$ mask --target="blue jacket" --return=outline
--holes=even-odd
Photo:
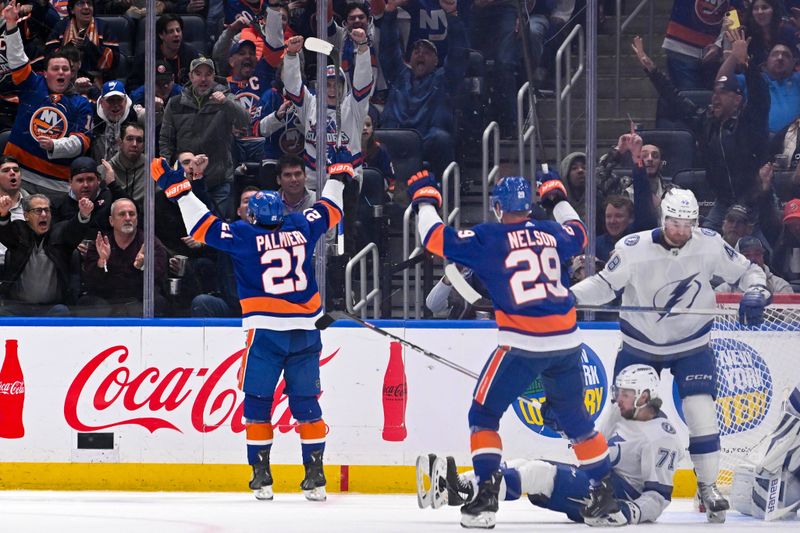
[[[430,74],[420,79],[415,79],[410,67],[404,63],[400,42],[396,12],[387,12],[384,16],[380,39],[379,55],[381,66],[389,88],[389,93],[383,113],[381,123],[384,128],[415,128],[424,138],[433,127],[452,132],[453,122],[453,112],[452,99],[456,94],[467,69],[468,61],[467,39],[463,23],[458,16],[447,16],[448,28],[449,52],[443,66],[437,68]]]

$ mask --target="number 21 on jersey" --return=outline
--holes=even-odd
[[[264,293],[278,295],[302,291],[307,288],[307,278],[303,268],[306,254],[305,245],[297,245],[290,248],[275,248],[262,253],[260,263],[268,266],[262,276]],[[293,275],[292,268],[293,258],[296,262]]]
[[[568,290],[561,284],[561,265],[557,250],[550,247],[544,247],[539,253],[530,248],[515,249],[509,253],[505,261],[505,267],[509,269],[523,268],[514,272],[509,281],[511,290],[516,304],[520,305],[546,299],[548,294],[558,298],[568,297]]]

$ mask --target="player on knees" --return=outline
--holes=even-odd
[[[735,467],[732,491],[732,501],[734,509],[744,514],[767,520],[774,520],[795,515],[800,505],[800,383],[794,389],[785,403],[780,421],[774,431],[764,439],[768,447],[756,464],[742,464]]]
[[[225,222],[211,214],[206,207],[191,191],[191,182],[184,177],[183,169],[171,170],[164,159],[155,159],[151,166],[152,175],[169,199],[178,203],[188,233],[192,238],[233,256],[238,291],[241,301],[243,327],[248,334],[238,383],[245,395],[244,404],[248,462],[253,470],[250,487],[258,499],[272,500],[272,478],[269,459],[274,431],[270,419],[275,389],[283,373],[290,409],[298,422],[305,475],[300,487],[308,500],[326,500],[323,463],[326,429],[318,399],[320,392],[319,362],[321,347],[320,333],[314,322],[322,316],[322,305],[315,278],[313,255],[316,241],[341,220],[342,193],[345,183],[353,179],[352,156],[346,149],[334,153],[329,168],[330,179],[326,183],[319,201],[302,213],[283,214],[284,207],[280,195],[273,191],[260,191],[250,198],[247,213],[248,221]]]
[[[620,240],[604,270],[574,286],[573,292],[579,304],[599,305],[609,302],[622,290],[622,306],[654,306],[660,308],[715,308],[716,300],[710,281],[716,275],[731,283],[738,283],[744,290],[739,309],[739,320],[746,325],[758,325],[763,319],[763,312],[770,299],[763,270],[730,247],[715,231],[697,227],[698,203],[690,190],[671,189],[661,202],[662,219],[660,228],[632,234]],[[622,343],[614,367],[615,376],[623,367],[638,363],[652,365],[657,372],[669,367],[676,382],[690,436],[689,450],[698,481],[698,495],[710,522],[724,522],[729,503],[716,487],[720,457],[720,436],[715,409],[716,386],[714,353],[709,345],[713,316],[708,315],[647,312],[620,312],[619,317]]]
[[[418,231],[427,250],[470,268],[488,290],[495,308],[500,344],[489,357],[478,379],[468,416],[471,433],[472,460],[477,484],[477,496],[461,508],[461,523],[464,527],[489,528],[494,527],[502,474],[500,470],[502,443],[498,432],[500,419],[508,406],[540,375],[548,401],[561,424],[591,485],[587,504],[581,511],[587,523],[593,525],[624,525],[626,521],[614,497],[609,478],[610,466],[606,441],[595,429],[583,403],[583,381],[580,354],[581,339],[578,332],[573,298],[567,288],[569,281],[567,269],[561,267],[584,248],[587,236],[579,217],[566,200],[566,192],[560,181],[552,180],[541,185],[540,196],[551,205],[557,222],[531,220],[532,195],[530,183],[523,177],[505,177],[492,190],[491,205],[500,224],[480,224],[469,230],[459,231],[444,225],[437,211],[442,201],[433,175],[421,170],[408,181],[408,191],[412,204],[417,211]]]
[[[652,366],[632,365],[622,370],[615,380],[613,398],[616,403],[616,414],[608,417],[610,423],[603,433],[607,436],[613,465],[612,482],[615,497],[629,524],[654,522],[670,503],[675,469],[680,457],[682,447],[674,428],[660,408],[662,402],[658,394],[659,378]],[[589,497],[590,482],[585,473],[575,466],[551,461],[518,459],[501,465],[503,476],[500,486],[499,500],[515,500],[526,494],[534,505],[566,514],[572,521],[583,522],[580,503]],[[431,501],[436,508],[444,503],[459,505],[473,500],[477,492],[474,471],[458,475],[453,457],[435,457],[431,480],[431,496],[420,501]]]

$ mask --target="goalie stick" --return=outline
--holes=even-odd
[[[351,320],[365,327],[378,334],[389,338],[434,360],[441,364],[459,372],[476,380],[480,377],[478,374],[446,358],[429,351],[421,347],[368,322],[358,317],[342,311],[330,311],[318,319],[315,324],[319,330],[325,330],[337,320]],[[538,409],[542,407],[541,403],[533,399],[521,397],[518,397],[519,400]]]
[[[577,310],[620,313],[621,312],[648,312],[672,314],[721,315],[738,315],[737,311],[733,309],[717,309],[673,308],[665,308],[642,306],[617,306],[595,305],[576,305]],[[445,273],[453,288],[470,304],[474,306],[483,306],[484,302],[491,306],[466,280],[454,264],[450,263],[445,268]]]

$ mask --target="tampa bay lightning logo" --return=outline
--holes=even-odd
[[[653,298],[653,306],[669,309],[676,307],[691,307],[700,292],[701,286],[700,281],[695,279],[700,273],[695,273],[683,279],[672,282],[664,286],[656,292]],[[665,313],[661,313],[659,321],[668,315]]]
[[[628,246],[632,246],[638,243],[640,239],[640,235],[633,235],[628,237],[624,240],[624,244]]]
[[[669,422],[665,421],[661,424],[663,430],[668,433],[673,435],[677,432],[675,430]]]

